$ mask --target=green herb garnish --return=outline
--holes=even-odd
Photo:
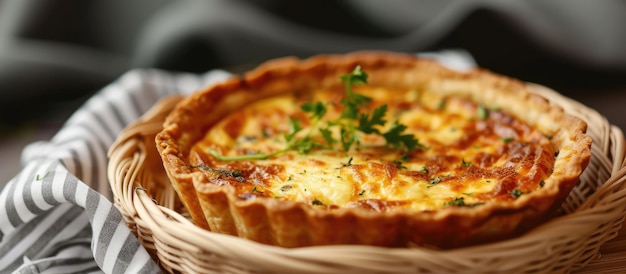
[[[462,158],[461,166],[465,167],[469,167],[473,164],[470,162],[468,162],[463,159]]]
[[[312,205],[324,205],[320,200],[316,199],[315,198],[312,202]]]
[[[457,206],[461,207],[462,206],[466,206],[465,202],[463,197],[458,197],[450,201],[444,202],[444,206]]]
[[[409,134],[401,134],[407,127],[406,125],[400,124],[396,121],[387,132],[381,135],[386,139],[387,144],[399,149],[403,147],[410,151],[421,145],[418,141],[413,135]]]
[[[444,110],[445,106],[446,106],[446,102],[445,99],[441,99],[443,100],[440,100],[437,106],[437,109],[440,110]]]
[[[520,196],[524,194],[521,190],[517,189],[515,189],[510,193],[512,197],[516,199],[520,197]]]
[[[348,163],[342,163],[342,166],[347,167],[352,165],[353,157],[350,157],[348,161],[346,162]]]
[[[449,206],[464,207],[468,207],[470,208],[482,205],[484,203],[473,203],[469,204],[465,202],[464,197],[458,197],[453,200],[452,200],[445,202],[444,201],[444,206]]]
[[[480,120],[485,120],[489,117],[489,113],[487,108],[483,105],[479,105],[477,111],[477,115]]]
[[[397,168],[402,169],[407,169],[407,167],[403,165],[403,162],[399,160],[393,160],[392,163],[394,163]]]
[[[263,193],[263,191],[262,191],[256,188],[258,187],[256,186],[255,185],[252,191],[254,193]]]
[[[442,180],[442,178],[440,177],[436,177],[432,179],[431,178],[430,183],[431,185],[435,185],[441,182]]]
[[[197,166],[192,166],[189,168],[199,168],[210,172],[219,174],[227,177],[231,177],[238,181],[239,182],[244,182],[245,178],[242,176],[242,172],[237,170],[231,171],[223,169],[214,169],[205,165],[199,165]]]
[[[395,121],[385,133],[380,130],[386,125],[387,121],[383,119],[387,112],[387,104],[382,105],[376,108],[370,113],[364,112],[372,98],[353,92],[353,86],[366,84],[368,76],[358,65],[351,73],[342,75],[341,80],[345,88],[345,97],[339,102],[343,107],[341,114],[338,118],[331,120],[323,120],[327,110],[326,104],[319,102],[309,102],[302,105],[301,110],[308,114],[312,123],[307,132],[302,132],[303,129],[300,124],[300,120],[293,118],[289,118],[289,131],[283,135],[287,145],[282,149],[267,153],[254,153],[243,155],[225,156],[210,148],[207,152],[222,161],[245,160],[262,160],[293,150],[305,154],[315,148],[324,147],[310,136],[315,132],[319,132],[326,144],[325,148],[332,149],[335,143],[340,143],[344,151],[349,151],[353,145],[359,144],[360,134],[376,134],[384,138],[387,146],[408,152],[422,146],[413,134],[404,134],[407,126]],[[337,128],[339,133],[338,138],[333,137],[333,132],[330,128]]]

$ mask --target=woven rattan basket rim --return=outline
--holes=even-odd
[[[518,238],[489,244],[443,251],[424,248],[387,248],[364,246],[324,246],[289,249],[265,245],[236,237],[209,232],[194,225],[187,217],[176,211],[176,195],[171,188],[160,191],[150,190],[157,180],[164,181],[162,166],[154,148],[154,135],[158,132],[165,117],[178,101],[182,100],[179,96],[164,98],[134,124],[126,128],[109,151],[109,178],[116,204],[124,216],[129,226],[165,271],[189,273],[237,272],[316,273],[324,272],[399,273],[413,272],[432,273],[503,273],[568,272],[585,266],[596,258],[601,245],[617,235],[626,211],[626,171],[624,159],[624,137],[620,129],[612,125],[596,111],[545,87],[529,83],[529,89],[545,97],[568,112],[588,122],[588,133],[593,139],[591,163],[581,178],[581,185],[570,194],[564,208],[569,213],[544,224]]]

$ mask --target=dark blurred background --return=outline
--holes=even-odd
[[[626,32],[626,0],[530,0],[526,1],[506,0],[477,1],[461,0],[344,0],[340,1],[292,0],[179,0],[0,0],[0,150],[5,155],[0,162],[2,180],[10,178],[22,146],[35,140],[49,138],[76,108],[92,94],[127,71],[136,68],[156,68],[173,71],[202,72],[217,68],[239,71],[249,68],[267,59],[289,55],[304,57],[318,53],[345,52],[362,49],[381,49],[408,52],[437,51],[451,49],[461,49],[472,55],[478,65],[493,71],[550,87],[597,110],[620,128],[626,128]]]

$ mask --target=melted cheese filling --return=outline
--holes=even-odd
[[[332,208],[341,207],[361,207],[379,211],[407,208],[415,210],[434,210],[447,206],[476,206],[490,201],[515,199],[542,186],[542,180],[550,175],[554,160],[554,153],[549,138],[505,112],[495,109],[488,109],[462,98],[445,98],[427,91],[403,90],[390,90],[364,86],[355,90],[373,99],[368,110],[387,103],[386,128],[395,120],[407,126],[405,133],[413,134],[424,147],[406,154],[386,147],[380,136],[361,134],[358,145],[345,152],[339,144],[331,148],[324,146],[303,154],[293,150],[262,160],[219,161],[206,152],[210,149],[218,151],[223,155],[240,155],[278,151],[286,147],[285,133],[289,132],[289,118],[298,118],[305,129],[298,134],[305,134],[312,123],[300,107],[305,101],[319,101],[327,104],[329,110],[324,119],[336,118],[341,111],[340,99],[343,93],[337,90],[320,90],[309,93],[308,97],[291,94],[258,101],[226,117],[208,131],[203,139],[194,146],[190,155],[190,165],[200,167],[212,183],[233,185],[242,199],[265,197],[303,202],[315,206]],[[324,143],[322,136],[315,130],[309,134],[317,143]],[[337,139],[340,132],[334,131],[334,135]]]

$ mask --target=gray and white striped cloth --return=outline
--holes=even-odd
[[[160,269],[125,224],[121,214],[111,202],[112,193],[106,177],[107,161],[106,151],[124,127],[138,118],[163,96],[178,93],[187,94],[216,81],[225,79],[230,74],[217,70],[202,75],[190,74],[174,74],[157,70],[132,70],[100,91],[75,112],[61,129],[50,141],[33,143],[26,147],[22,154],[23,169],[0,191],[0,273],[159,273]]]

